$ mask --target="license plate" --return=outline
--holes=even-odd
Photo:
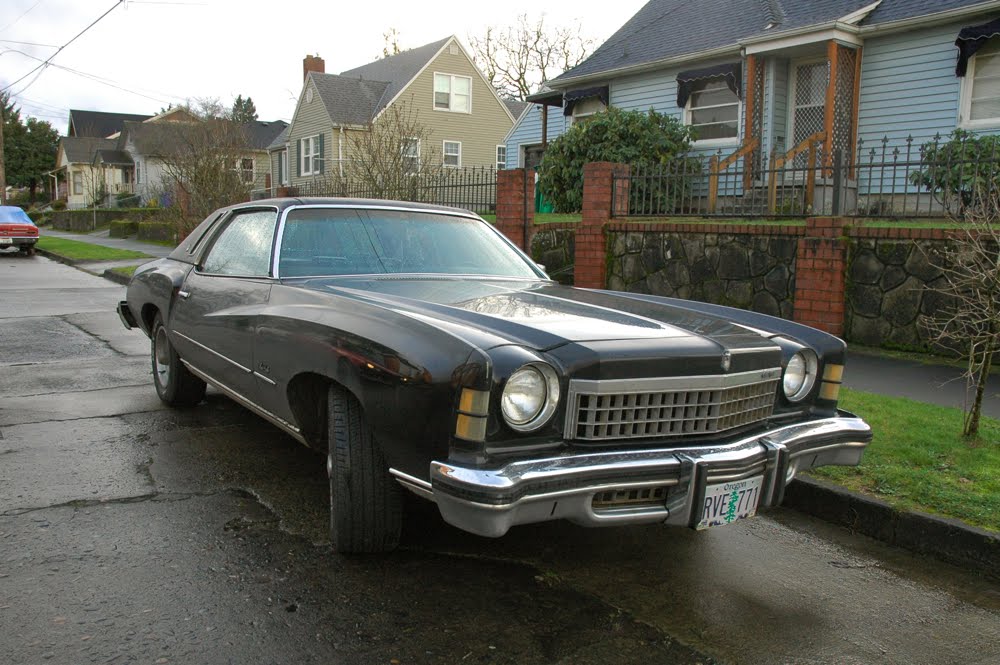
[[[763,476],[757,476],[742,480],[708,485],[704,497],[702,518],[695,528],[700,529],[725,525],[755,515],[758,506]]]
[[[4,238],[0,238],[0,245],[12,244],[12,239],[8,237],[2,237]]]

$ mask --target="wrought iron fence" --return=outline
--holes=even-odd
[[[664,165],[633,165],[613,176],[614,216],[648,217],[679,216],[736,217],[801,217],[813,215],[836,215],[885,218],[958,217],[977,197],[1000,192],[1000,137],[977,137],[959,132],[947,139],[938,135],[925,142],[911,136],[894,143],[888,136],[872,145],[859,140],[856,154],[826,150],[825,133],[819,132],[807,138],[785,154],[766,156],[752,142],[731,155],[716,154],[690,157]]]
[[[253,198],[261,198],[281,196],[306,197],[339,197],[399,200],[465,208],[481,214],[494,213],[496,209],[497,171],[489,167],[466,167],[462,168],[445,168],[437,171],[403,175],[392,178],[391,182],[377,183],[349,177],[341,178],[337,176],[304,181],[288,186],[278,186],[253,192]]]

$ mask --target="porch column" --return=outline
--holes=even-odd
[[[832,155],[834,135],[835,110],[838,61],[838,44],[833,40],[829,40],[827,48],[827,53],[830,68],[826,95],[824,119],[825,143],[824,153],[825,151],[824,163],[828,167],[832,165]]]

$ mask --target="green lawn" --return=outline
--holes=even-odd
[[[38,239],[37,248],[41,249],[68,260],[81,261],[94,261],[119,260],[137,258],[154,258],[142,252],[105,247],[84,242],[52,237],[43,236]]]
[[[984,417],[977,440],[966,440],[961,435],[963,413],[958,409],[930,405],[910,400],[843,389],[841,395],[841,407],[861,415],[874,430],[874,439],[866,451],[863,463],[858,467],[825,467],[808,473],[883,500],[899,509],[912,509],[958,519],[983,528],[1000,532],[1000,421]]]
[[[133,266],[125,266],[110,268],[110,272],[111,272],[131,277],[139,265]]]

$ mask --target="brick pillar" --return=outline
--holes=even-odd
[[[805,236],[798,241],[795,272],[794,320],[839,336],[844,335],[845,323],[845,284],[847,243],[843,236],[845,219],[829,217],[807,218]]]
[[[613,200],[613,175],[628,169],[627,165],[608,162],[595,162],[584,164],[583,202],[583,215],[576,234],[575,245],[574,286],[588,288],[605,288],[607,251],[604,230],[605,225],[612,217],[612,210],[620,211],[622,203],[620,192],[618,201]],[[627,203],[627,189],[624,196]]]
[[[524,251],[530,251],[530,236],[534,224],[535,186],[533,170],[519,169],[506,169],[497,171],[497,195],[496,228]]]

